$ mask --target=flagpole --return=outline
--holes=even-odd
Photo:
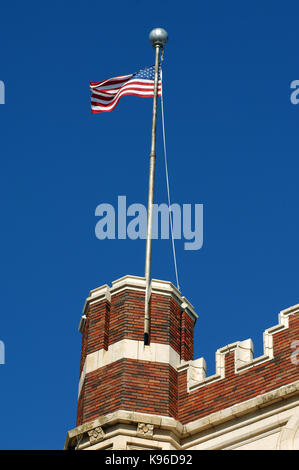
[[[155,50],[155,65],[154,90],[152,124],[151,149],[150,156],[149,182],[148,193],[148,203],[147,226],[146,254],[145,259],[145,278],[146,282],[145,303],[144,332],[144,344],[149,345],[150,319],[149,303],[150,301],[150,288],[151,266],[152,227],[153,219],[154,182],[155,170],[156,148],[156,132],[157,110],[158,83],[159,77],[159,62],[160,52],[162,50],[168,39],[168,33],[162,28],[155,28],[150,33],[149,38]]]

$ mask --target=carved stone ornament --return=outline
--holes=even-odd
[[[150,424],[142,423],[138,423],[137,429],[137,433],[141,435],[146,437],[153,436],[154,425]]]
[[[91,444],[95,444],[95,443],[99,442],[104,439],[105,435],[104,431],[103,430],[100,426],[97,427],[89,431],[88,430],[88,434],[90,441]]]

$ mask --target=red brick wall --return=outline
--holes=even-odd
[[[151,320],[150,329],[150,341],[155,343],[168,344],[180,355],[181,343],[180,325],[181,309],[179,304],[172,298],[157,294],[152,294],[151,298],[150,311]]]
[[[111,311],[109,335],[109,345],[117,342],[125,338],[135,340],[143,341],[144,335],[144,295],[142,292],[126,290],[114,295],[111,300]]]
[[[168,365],[159,363],[123,360],[97,370],[86,375],[79,399],[77,418],[79,424],[93,419],[97,416],[113,411],[120,408],[160,414],[171,416],[177,416],[177,372]],[[129,339],[143,341],[144,337],[144,292],[129,290],[124,290],[112,296],[111,304],[104,299],[89,306],[86,324],[83,332],[80,374],[83,367],[86,355],[103,348],[107,349],[110,345],[126,338]],[[192,359],[193,351],[193,331],[194,323],[190,316],[181,310],[180,304],[171,297],[153,293],[151,297],[150,308],[151,325],[150,330],[150,342],[170,345],[182,358],[187,360]]]
[[[147,362],[129,359],[122,359],[96,370],[86,375],[84,386],[81,391],[78,403],[77,425],[90,421],[98,417],[112,412],[119,409],[154,414],[177,417],[177,375],[173,368],[167,364]]]
[[[126,290],[112,296],[111,304],[105,300],[101,300],[90,305],[87,316],[88,322],[84,329],[83,338],[83,342],[87,342],[86,350],[82,351],[85,355],[103,348],[107,349],[108,346],[125,338],[135,340],[143,341],[144,337],[144,292]],[[183,358],[192,359],[193,353],[193,331],[194,323],[190,316],[186,313],[181,311],[181,307],[173,298],[158,294],[152,294],[150,305],[150,341],[156,343],[169,344],[179,354],[183,354]]]
[[[186,312],[182,312],[181,317],[181,332],[180,330],[181,338],[181,349],[180,354],[181,358],[187,361],[192,360],[193,358],[193,340],[194,324],[191,318]]]
[[[88,325],[85,326],[84,331],[88,330],[87,337],[87,354],[89,354],[100,349],[107,349],[108,343],[109,328],[110,306],[109,302],[103,299],[103,301],[93,304],[89,307],[88,316]]]

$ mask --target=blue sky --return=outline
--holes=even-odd
[[[5,343],[6,365],[0,365],[1,449],[58,449],[63,447],[67,430],[75,427],[76,405],[81,339],[77,329],[84,301],[90,290],[127,274],[143,275],[145,240],[98,240],[95,236],[95,207],[102,202],[116,204],[118,195],[126,195],[129,204],[137,201],[146,205],[151,124],[152,100],[126,96],[112,113],[93,115],[90,111],[89,82],[134,72],[153,63],[154,55],[147,34],[153,27],[162,26],[170,32],[163,66],[165,114],[172,202],[204,205],[204,245],[199,251],[184,251],[184,241],[177,241],[177,255],[182,292],[190,301],[199,315],[195,337],[195,357],[205,356],[209,374],[215,373],[215,350],[229,343],[252,337],[256,355],[262,354],[262,332],[276,323],[278,311],[299,302],[298,135],[299,108],[290,102],[290,82],[299,78],[298,35],[299,6],[297,2],[235,1],[154,1],[150,4],[142,0],[112,3],[67,1],[2,2],[0,18],[0,79],[5,83],[6,103],[0,107],[1,284],[0,339]],[[170,241],[153,240],[152,277],[175,282]],[[157,145],[156,202],[167,202],[159,115]]]

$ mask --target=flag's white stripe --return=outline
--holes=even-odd
[[[116,97],[112,97],[109,99],[102,99],[101,97],[97,97],[93,96],[91,99],[92,104],[99,103],[108,106],[117,100],[119,96],[130,95],[135,95],[149,97],[153,96],[153,91],[144,91],[132,89],[133,90],[128,90],[120,95]],[[160,95],[162,90],[158,90],[158,94]]]
[[[105,90],[114,89],[118,89],[125,85],[128,81],[129,80],[126,80],[119,83],[116,83],[111,85],[107,85],[103,86],[104,85],[99,85],[96,87],[92,88],[92,92],[93,92],[98,89],[99,90]]]
[[[137,85],[137,84],[133,86],[128,83],[127,85],[123,86],[121,90],[115,90],[113,93],[112,90],[106,91],[93,90],[91,95],[111,97],[116,96],[117,93],[125,89],[132,89],[149,91],[153,91],[153,85],[150,86],[146,85],[147,86],[141,85]],[[161,85],[158,85],[158,89],[161,89]]]
[[[111,99],[102,100],[99,94],[96,96],[92,95],[91,101],[94,102],[104,103],[108,104],[111,102],[115,101],[120,95],[123,96],[123,94],[133,92],[139,95],[153,96],[154,91],[153,88],[149,88],[145,89],[145,88],[130,87],[126,87],[126,88],[119,91],[116,95],[109,97]],[[158,87],[158,92],[160,92],[162,87]],[[102,98],[107,95],[102,94]]]
[[[99,93],[103,92],[105,94],[111,94],[115,93],[115,94],[123,89],[134,87],[144,89],[153,89],[154,83],[153,81],[148,81],[145,83],[139,83],[134,81],[130,81],[126,83],[126,84],[119,88],[114,88],[114,91],[112,88],[108,90],[100,88],[98,89],[94,89],[93,88],[92,93]],[[158,82],[158,87],[161,87],[161,82]]]
[[[126,81],[128,85],[129,84],[130,84],[138,82],[142,82],[146,87],[147,83],[148,85],[152,84],[152,86],[154,82],[153,80],[141,79],[130,79],[132,80],[124,81],[125,82],[118,84],[102,86],[104,85],[98,85],[95,87],[91,87],[93,93],[94,92],[97,90],[100,91],[105,90],[116,89],[116,90],[126,85]],[[160,79],[158,83],[162,83]]]
[[[92,101],[107,103],[111,102],[113,100],[117,99],[120,93],[116,96],[109,96],[109,97],[105,95],[99,96],[101,95],[94,96],[96,95],[92,95],[91,100]],[[141,89],[139,90],[135,88],[129,88],[131,89],[122,90],[126,93],[134,92],[135,93],[142,95],[142,94],[147,95],[152,95],[153,97],[154,91],[152,90],[143,90]],[[160,89],[159,87],[158,92],[161,92],[161,88]],[[107,99],[102,99],[104,98],[109,98]],[[124,94],[122,93],[121,93],[122,95]]]
[[[138,94],[139,95],[145,94],[147,96],[153,96],[154,91],[152,87],[152,89],[138,89],[135,87],[131,87],[127,86],[125,87],[124,87],[120,90],[118,92],[115,96],[112,97],[112,100],[106,100],[106,103],[112,102],[116,100],[117,100],[118,97],[121,96],[126,93],[134,92]],[[97,99],[93,94],[92,99],[92,100],[96,100]],[[159,93],[161,89],[162,88],[158,88]],[[101,102],[103,101],[105,100],[101,100]]]
[[[134,78],[130,80],[130,83],[138,82],[142,81],[140,82],[149,83],[154,83],[154,80],[139,78]],[[158,82],[161,83],[161,79],[159,79]]]

